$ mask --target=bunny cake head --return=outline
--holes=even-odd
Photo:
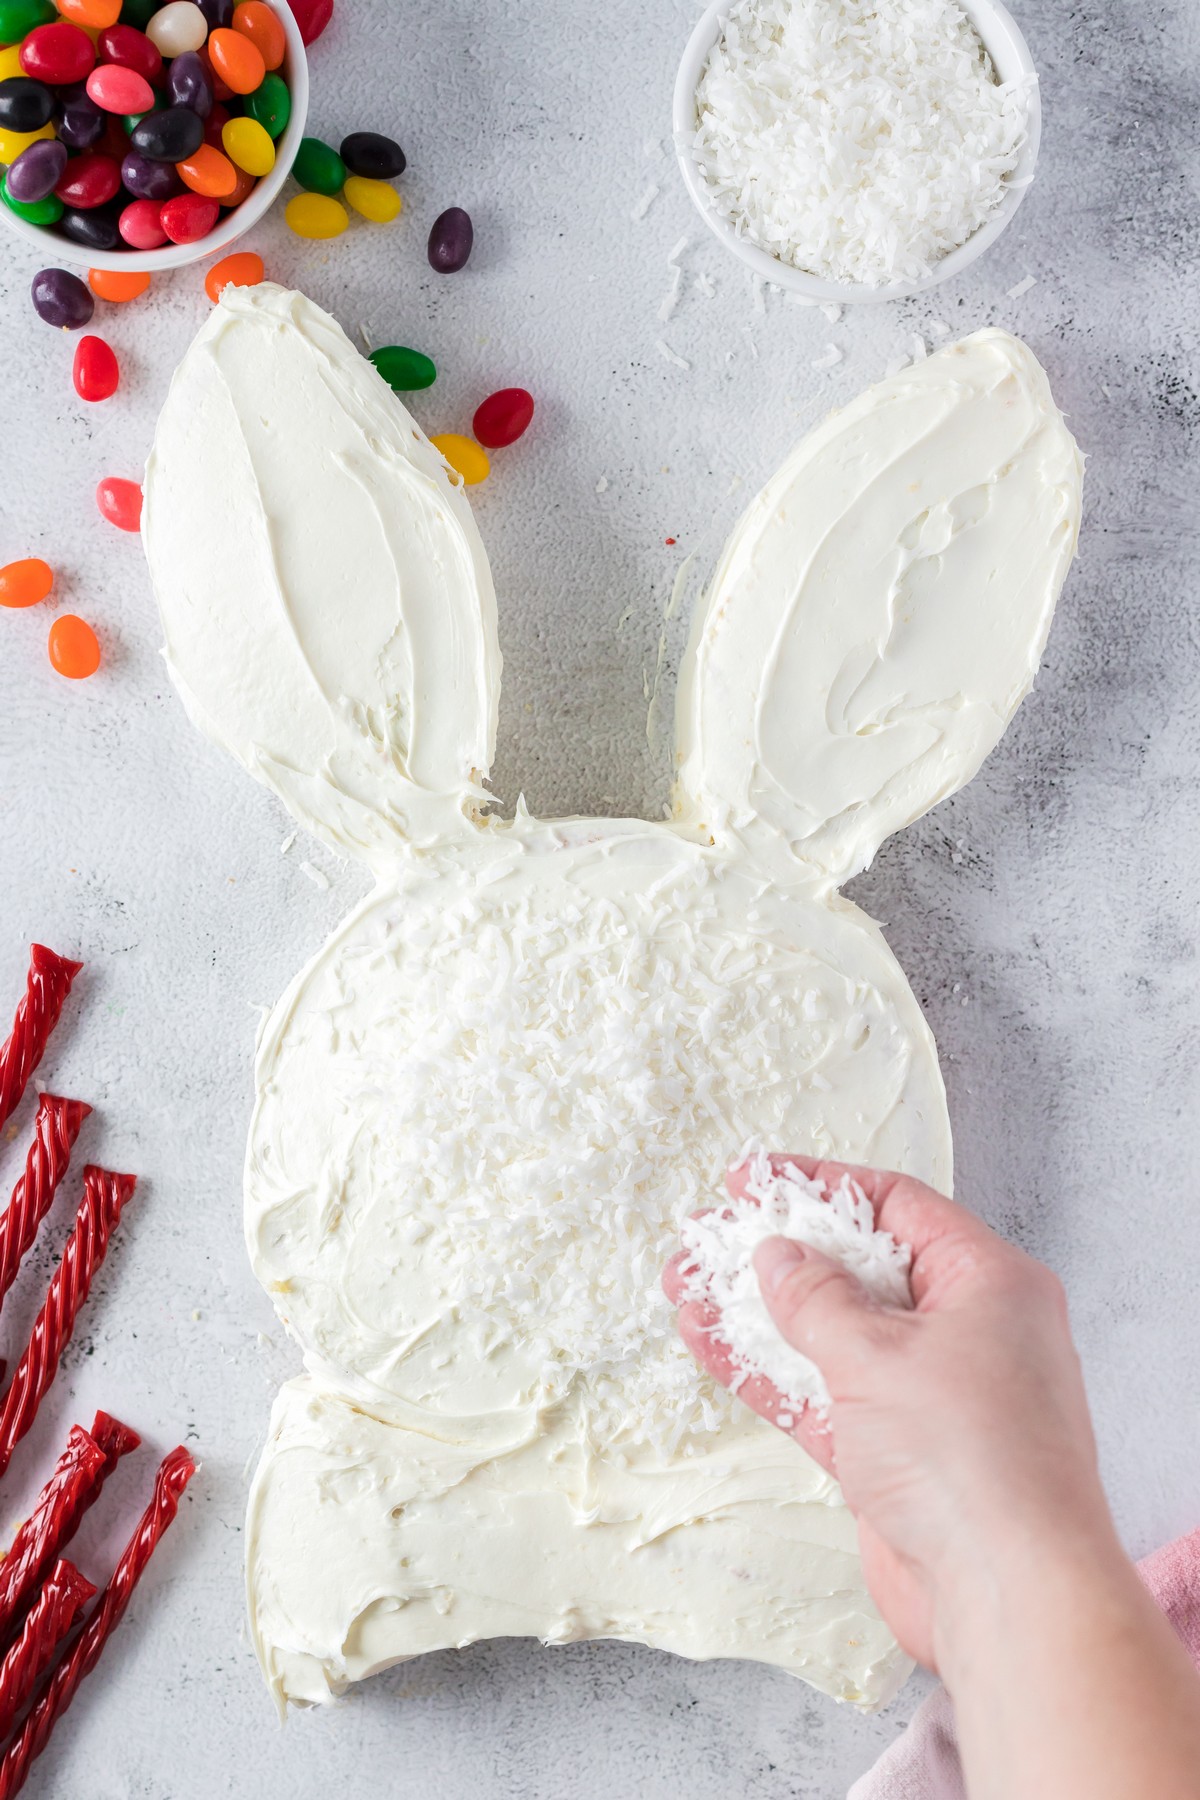
[[[491,1636],[618,1637],[694,1656],[753,1656],[867,1708],[893,1694],[907,1665],[865,1592],[852,1521],[834,1484],[790,1440],[713,1387],[679,1344],[657,1278],[684,1216],[717,1195],[724,1166],[748,1140],[896,1167],[949,1187],[950,1135],[934,1042],[879,929],[837,892],[887,836],[970,779],[1032,682],[1078,531],[1081,462],[1033,355],[1006,333],[982,332],[883,383],[822,424],[769,483],[736,528],[700,609],[680,682],[675,820],[494,820],[483,787],[493,746],[500,666],[488,565],[462,489],[401,404],[327,316],[302,296],[267,285],[226,291],[174,378],[147,473],[144,535],[176,683],[195,722],[273,789],[304,827],[373,868],[376,887],[290,986],[261,1032],[246,1173],[246,1235],[253,1268],[303,1352],[306,1372],[280,1392],[250,1500],[247,1571],[253,1636],[278,1701],[321,1702],[390,1662]]]

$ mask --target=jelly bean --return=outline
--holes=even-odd
[[[428,259],[432,268],[439,273],[450,273],[460,271],[469,259],[473,245],[473,227],[469,216],[462,208],[452,207],[441,214],[431,229],[428,242]]]
[[[237,179],[234,165],[222,152],[203,142],[196,152],[176,165],[176,170],[187,187],[195,194],[219,200],[233,192]]]
[[[57,225],[59,233],[92,253],[105,253],[122,248],[119,227],[121,202],[117,201],[88,210],[66,209]]]
[[[232,28],[248,38],[261,54],[266,70],[270,71],[278,68],[283,63],[286,51],[286,38],[284,29],[275,12],[262,0],[242,0],[233,11]]]
[[[122,22],[144,31],[146,25],[160,6],[162,0],[123,0],[120,18]]]
[[[534,415],[535,405],[532,395],[522,388],[514,387],[497,391],[484,400],[476,411],[473,420],[473,428],[476,439],[489,450],[506,447],[516,442],[528,428]]]
[[[93,629],[78,616],[67,614],[55,620],[49,632],[48,651],[51,663],[57,673],[70,679],[84,679],[90,677],[99,668],[101,657],[99,642]]]
[[[130,133],[130,146],[151,161],[177,163],[194,154],[204,142],[204,125],[198,114],[189,107],[174,105],[163,110],[145,115]]]
[[[333,148],[317,137],[305,136],[301,140],[293,165],[291,173],[300,186],[310,192],[330,196],[336,195],[343,188],[347,171],[341,158]]]
[[[20,61],[20,44],[13,44],[0,49],[0,80],[5,80],[16,77],[20,77],[23,73]]]
[[[334,9],[334,0],[288,0],[289,7],[299,27],[303,43],[307,46],[316,40],[328,26]]]
[[[26,37],[21,47],[21,67],[26,74],[53,85],[63,85],[84,81],[95,64],[95,48],[87,33],[64,19],[39,26]]]
[[[0,81],[0,127],[19,133],[35,133],[50,122],[54,110],[54,98],[48,86],[27,76],[16,76]]]
[[[7,174],[0,178],[0,198],[15,215],[33,225],[47,225],[57,223],[62,217],[64,209],[62,201],[54,193],[37,202],[22,203],[8,192]]]
[[[281,77],[273,73],[268,73],[260,87],[244,98],[244,110],[246,115],[262,124],[272,138],[277,140],[286,128],[291,116],[291,97],[288,87]]]
[[[102,30],[116,23],[120,14],[122,0],[56,0],[58,11],[63,17],[84,28]]]
[[[50,594],[53,584],[53,571],[45,561],[39,558],[25,558],[11,562],[0,569],[0,606],[13,609],[24,608],[39,603]]]
[[[248,173],[258,177],[265,176],[273,168],[276,158],[274,142],[264,127],[255,120],[243,117],[228,119],[222,130],[222,145],[233,163]]]
[[[386,182],[374,180],[355,175],[347,177],[344,189],[344,199],[361,216],[373,222],[390,222],[402,211],[402,200],[398,192]]]
[[[70,160],[64,173],[54,191],[64,205],[76,209],[86,209],[102,205],[116,196],[121,186],[121,171],[116,159],[91,150]]]
[[[230,209],[242,203],[256,187],[258,178],[246,171],[235,167],[236,184],[231,193],[222,197],[220,203],[223,209]]]
[[[73,380],[76,391],[84,401],[97,402],[108,398],[116,391],[119,381],[119,367],[116,356],[106,341],[96,335],[87,335],[81,339],[76,349],[73,364]]]
[[[113,64],[133,70],[144,77],[147,82],[156,83],[162,77],[163,65],[161,54],[145,33],[128,25],[117,23],[102,32],[97,41],[97,53],[101,62]]]
[[[53,126],[49,124],[32,133],[20,133],[0,129],[0,163],[12,164],[23,152],[35,143],[52,139],[55,135]]]
[[[121,238],[134,249],[149,250],[159,248],[168,241],[160,219],[161,203],[148,199],[137,199],[123,209],[119,218],[119,230]]]
[[[58,267],[40,270],[33,278],[31,292],[34,309],[43,321],[57,329],[78,330],[91,321],[94,310],[94,300],[87,286],[74,274]]]
[[[87,97],[85,84],[80,83],[63,92],[63,112],[58,125],[58,139],[70,149],[78,151],[94,147],[105,134],[109,118]]]
[[[192,243],[207,235],[217,223],[219,208],[215,199],[190,191],[168,201],[161,207],[159,216],[162,228],[168,238],[175,244]]]
[[[457,433],[448,433],[433,437],[430,441],[466,486],[477,485],[487,477],[490,471],[490,463],[486,452],[472,440]]]
[[[131,301],[147,291],[151,282],[150,274],[142,272],[113,271],[94,268],[88,271],[88,284],[96,296],[110,303],[123,303]]]
[[[395,140],[377,133],[361,131],[349,135],[342,140],[340,153],[347,169],[354,175],[377,180],[393,179],[403,173],[406,167],[406,157],[400,146]]]
[[[54,21],[57,17],[57,10],[52,0],[0,0],[0,42],[15,43],[25,38],[28,33],[38,27]]]
[[[204,59],[196,52],[187,52],[178,56],[171,62],[167,74],[167,91],[173,104],[183,106],[193,111],[203,120],[209,116],[214,100],[212,81]]]
[[[227,27],[231,24],[234,14],[235,0],[197,0],[210,30]]]
[[[336,199],[316,193],[305,193],[290,199],[285,210],[285,218],[289,228],[299,236],[308,239],[326,239],[338,236],[346,229],[348,222],[347,210]]]
[[[102,479],[96,490],[96,498],[99,509],[104,518],[120,529],[130,532],[140,531],[143,494],[140,484],[129,479],[110,477]]]
[[[371,352],[369,359],[383,378],[394,391],[403,392],[419,391],[430,387],[437,378],[436,366],[429,357],[411,348],[400,346],[382,346]]]
[[[257,285],[264,280],[264,265],[260,256],[253,252],[243,252],[231,253],[212,266],[207,272],[205,278],[205,292],[214,304],[219,300],[223,288],[228,285],[241,286]]]
[[[222,148],[222,131],[230,116],[227,108],[220,103],[214,101],[211,111],[205,121],[205,142],[218,149]]]
[[[28,204],[42,200],[52,193],[66,166],[68,153],[66,146],[56,140],[43,140],[32,144],[20,154],[8,170],[7,177],[10,193],[15,200]]]
[[[242,95],[251,93],[261,85],[267,72],[266,65],[259,49],[248,37],[232,29],[220,28],[210,34],[207,45],[209,59],[214,71],[234,93]]]
[[[172,0],[151,16],[145,29],[148,36],[166,59],[185,53],[199,50],[208,37],[208,24],[200,7],[191,0]]]
[[[104,111],[115,114],[146,113],[154,107],[154,90],[144,76],[134,70],[112,63],[97,65],[88,77],[86,87],[89,98]]]
[[[172,197],[181,191],[183,184],[173,163],[151,161],[136,150],[128,149],[121,163],[121,175],[124,186],[134,198],[160,202]]]
[[[234,98],[233,91],[214,69],[207,44],[198,54],[206,71],[215,99],[221,102],[231,102]]]

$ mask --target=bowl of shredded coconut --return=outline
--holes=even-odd
[[[1039,85],[1030,53],[1012,17],[999,0],[719,0],[702,15],[684,53],[674,94],[674,138],[683,179],[708,227],[759,276],[816,301],[879,301],[917,293],[954,275],[994,242],[1014,214],[1032,181],[1040,139]]]

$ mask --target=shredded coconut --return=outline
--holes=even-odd
[[[787,1163],[775,1174],[767,1156],[760,1151],[751,1156],[744,1196],[686,1222],[681,1236],[692,1261],[686,1274],[684,1298],[709,1302],[720,1310],[720,1338],[729,1345],[737,1375],[734,1392],[754,1375],[770,1379],[794,1414],[808,1405],[821,1414],[828,1411],[831,1395],[816,1364],[783,1340],[762,1299],[752,1259],[759,1243],[780,1235],[818,1249],[852,1272],[878,1303],[911,1308],[909,1277],[912,1253],[888,1233],[876,1230],[872,1207],[859,1186],[847,1177],[832,1191]]]
[[[660,338],[656,341],[656,345],[662,358],[675,367],[685,371],[690,371],[692,364],[677,353],[667,344],[665,340]]]
[[[1032,290],[1037,284],[1037,279],[1031,275],[1028,275],[1007,291],[1007,298],[1014,300],[1022,298]]]
[[[695,154],[716,207],[749,240],[780,260],[827,279],[876,285],[920,279],[945,255],[965,242],[1002,203],[1026,139],[1030,83],[998,83],[985,48],[956,0],[735,0],[698,85]]]

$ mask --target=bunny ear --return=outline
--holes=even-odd
[[[871,389],[812,433],[753,502],[729,541],[698,616],[680,682],[678,811],[685,822],[714,836],[735,835],[768,853],[782,844],[811,874],[840,883],[867,866],[883,839],[959,788],[978,770],[1032,683],[1075,545],[1080,517],[1082,459],[1053,401],[1045,374],[1028,348],[1006,333],[990,329],[949,347]]]
[[[493,589],[485,553],[462,490],[400,402],[332,319],[302,295],[267,284],[251,289],[229,287],[179,367],[163,410],[146,474],[143,538],[165,628],[167,664],[196,724],[281,795],[295,817],[339,850],[371,859],[392,853],[398,840],[427,841],[484,798],[480,786],[493,753],[500,672]]]

